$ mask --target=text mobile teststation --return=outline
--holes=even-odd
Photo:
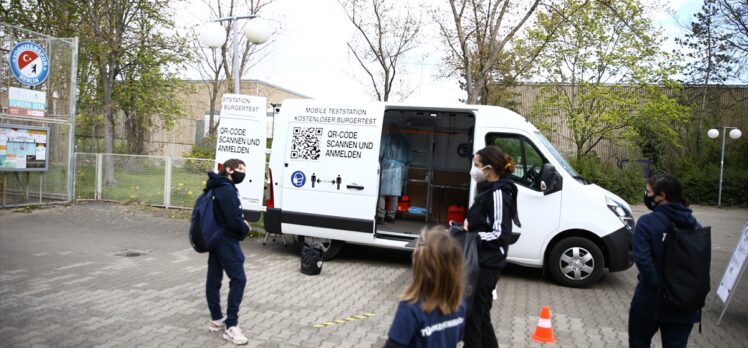
[[[243,182],[237,185],[242,206],[246,210],[262,211],[263,207],[263,195],[265,171],[264,165],[258,166],[253,163],[265,163],[266,135],[266,98],[262,97],[234,94],[225,94],[222,98],[220,121],[217,131],[216,153],[214,171],[218,172],[218,165],[229,159],[236,158],[246,162],[246,176]]]

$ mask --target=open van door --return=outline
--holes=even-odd
[[[375,227],[375,212],[379,189],[379,152],[383,118],[384,105],[380,103],[336,103],[308,100],[286,100],[281,110],[283,119],[288,122],[282,178],[282,229],[284,233],[335,240],[371,242]]]
[[[251,221],[258,221],[264,208],[263,203],[265,167],[266,140],[267,136],[266,125],[266,98],[253,96],[234,94],[223,94],[219,126],[217,130],[216,155],[214,167],[215,172],[219,171],[218,166],[229,159],[238,158],[245,162],[246,168],[246,176],[243,182],[237,185],[241,203],[246,218]]]

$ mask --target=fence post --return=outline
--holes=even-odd
[[[170,157],[165,157],[165,165],[164,188],[164,206],[167,210],[170,206],[171,186],[172,162],[172,157],[168,156]]]
[[[42,201],[43,195],[43,188],[44,172],[40,172],[40,177],[39,182],[40,180],[39,191],[39,202],[40,204],[43,203],[43,199]]]
[[[96,177],[95,196],[95,200],[100,200],[102,196],[102,190],[103,172],[102,167],[103,169],[103,154],[99,152],[96,156]]]

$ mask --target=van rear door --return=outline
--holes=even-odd
[[[217,130],[217,139],[214,171],[218,172],[218,165],[229,159],[237,158],[245,162],[246,170],[246,176],[243,182],[237,185],[240,199],[246,217],[251,221],[258,221],[264,208],[263,203],[265,167],[266,140],[267,136],[266,123],[266,98],[262,97],[234,94],[223,94],[219,126]]]
[[[379,152],[384,106],[380,103],[351,104],[304,100],[287,100],[280,111],[288,123],[282,179],[282,229],[284,233],[352,241],[363,239],[370,239],[375,227],[374,218],[379,188]],[[351,234],[343,235],[334,230],[346,230]]]

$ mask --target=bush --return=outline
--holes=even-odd
[[[716,205],[718,200],[719,180],[719,175],[720,169],[718,163],[706,166],[702,165],[703,161],[698,161],[690,157],[677,161],[670,171],[670,173],[680,178],[684,186],[684,194],[686,199],[691,203],[707,205]],[[744,206],[748,205],[748,196],[745,195],[748,190],[748,170],[741,168],[737,165],[733,165],[724,167],[722,190],[721,202],[723,206]]]
[[[571,164],[580,175],[591,182],[596,184],[614,193],[630,203],[638,203],[642,198],[645,186],[645,179],[641,167],[636,163],[628,163],[621,169],[613,165],[602,164],[597,158],[590,156],[585,156],[578,160],[574,158],[570,160]]]

